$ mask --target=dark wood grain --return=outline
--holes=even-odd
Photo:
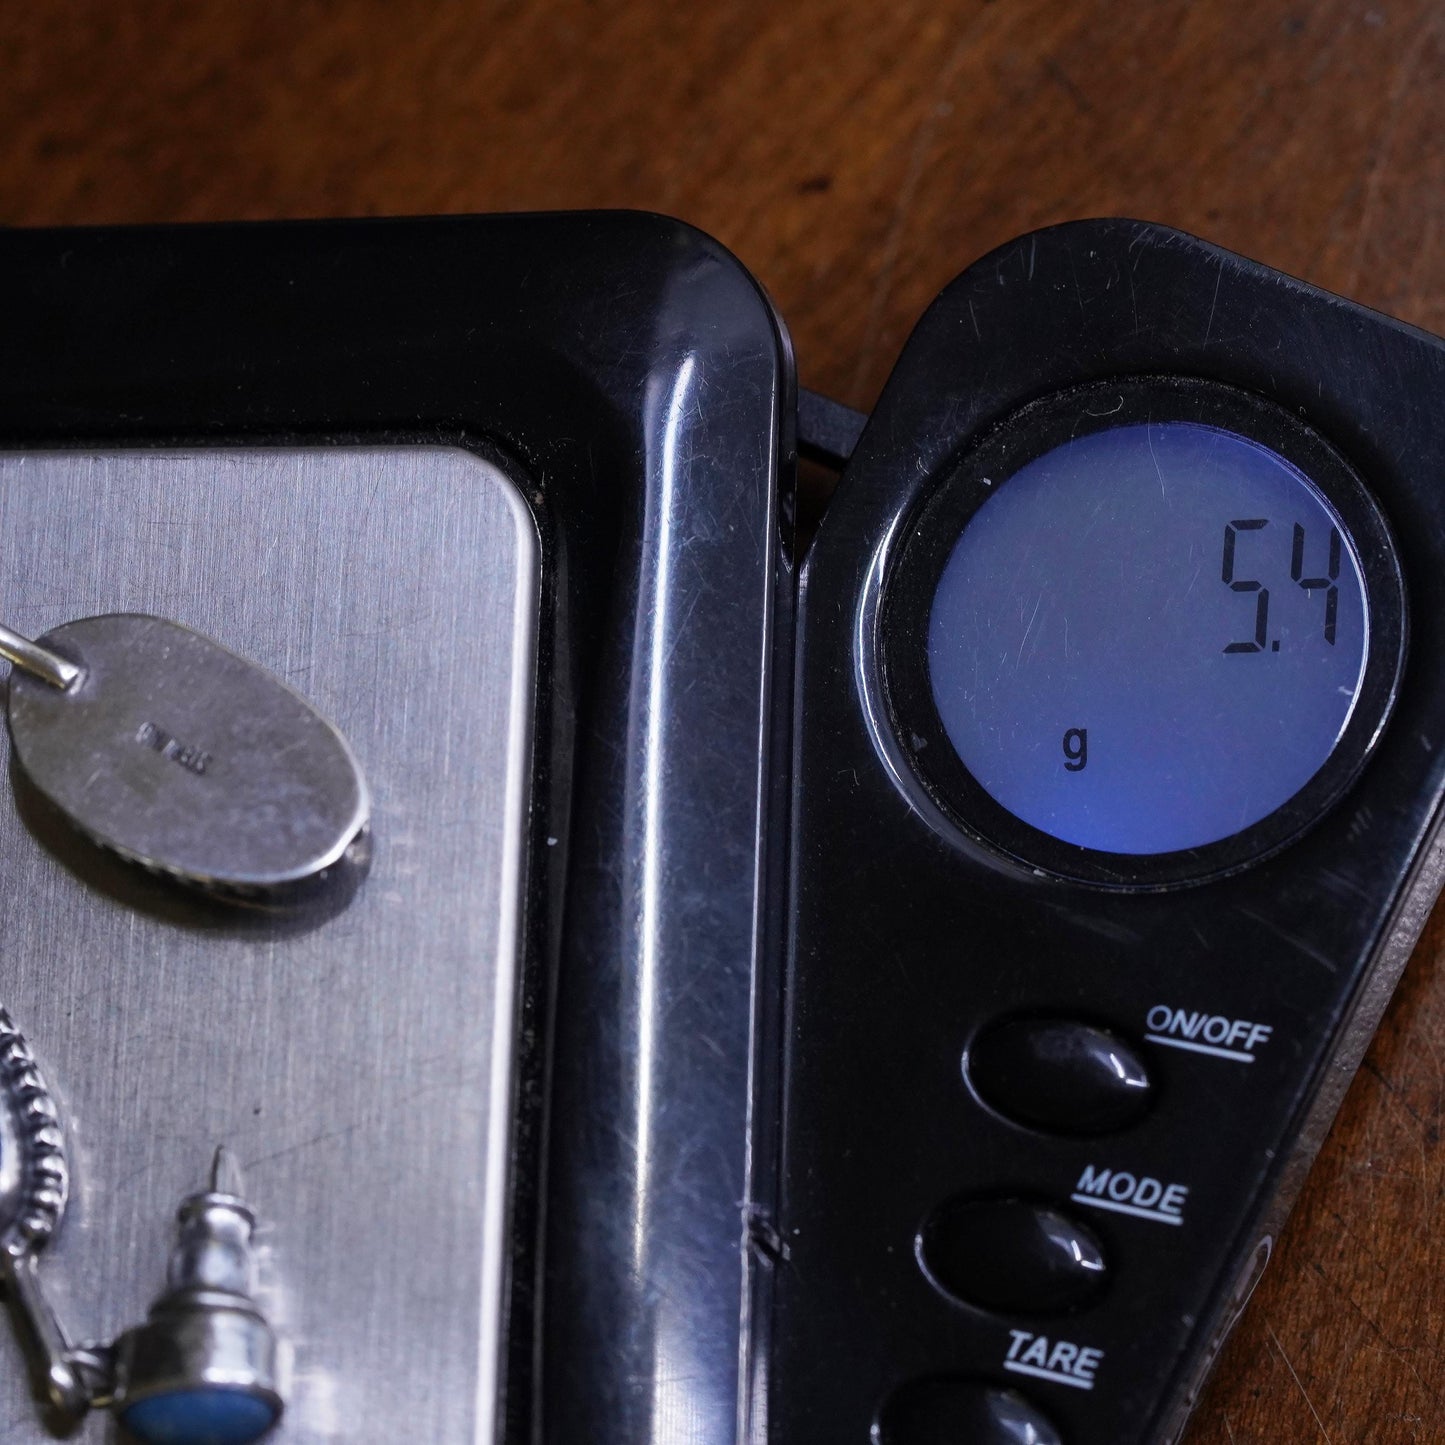
[[[537,3],[106,0],[16,0],[0,13],[0,223],[33,224],[628,206],[674,212],[722,238],[766,282],[792,327],[805,383],[867,407],[922,306],[966,262],[1025,229],[1072,216],[1125,213],[1171,223],[1431,329],[1445,329],[1445,10],[1424,0],[1241,5],[1227,0],[998,0],[805,0],[656,4],[571,0]],[[1377,1445],[1445,1439],[1445,1225],[1439,1133],[1445,1077],[1445,988],[1438,923],[1417,953],[1267,1275],[1202,1404],[1190,1445],[1312,1441]]]

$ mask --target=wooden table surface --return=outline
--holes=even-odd
[[[1032,227],[1073,217],[1119,213],[1170,223],[1430,329],[1445,328],[1445,9],[1426,0],[1235,0],[789,0],[715,0],[710,4],[503,0],[245,0],[13,0],[0,13],[0,224],[46,224],[631,206],[675,213],[721,238],[765,282],[793,329],[803,383],[866,409],[921,308],[952,275],[987,249]],[[1191,1445],[1445,1441],[1445,1293],[1440,1128],[1445,1077],[1445,935],[1438,917],[1416,954],[1265,1279],[1225,1354],[1189,1437]]]

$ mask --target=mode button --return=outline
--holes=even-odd
[[[915,1245],[921,1264],[934,1283],[953,1297],[982,1308],[1009,1313],[1055,1313],[1080,1307],[1099,1291],[1106,1278],[1106,1264],[1101,1244],[1088,1227],[1061,1210],[1040,1202],[1012,1198],[985,1199],[962,1197],[950,1200],[934,1212],[920,1232]]]

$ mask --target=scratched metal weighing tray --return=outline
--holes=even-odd
[[[239,1164],[257,1221],[257,1294],[289,1359],[277,1445],[421,1440],[459,1445],[592,1428],[621,1439],[639,1402],[686,1373],[690,1408],[736,1417],[740,1350],[750,1017],[762,914],[762,833],[791,372],[783,331],[753,282],[718,246],[675,222],[620,216],[0,234],[0,615],[30,635],[93,613],[149,612],[200,630],[301,691],[350,741],[373,793],[370,870],[354,887],[292,911],[219,908],[90,846],[17,779],[0,803],[0,993],[58,1096],[73,1171],[69,1214],[38,1268],[74,1341],[106,1341],[139,1322],[162,1287],[178,1202],[202,1187],[217,1145]],[[50,1440],[17,1339],[0,1333],[0,1429],[17,1445]],[[112,1439],[106,1415],[94,1411],[76,1439]],[[706,868],[705,895],[664,886]],[[544,1176],[551,1244],[540,1266]],[[534,1369],[543,1314],[549,1373]]]

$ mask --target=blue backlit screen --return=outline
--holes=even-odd
[[[1231,837],[1279,809],[1319,771],[1340,739],[1359,691],[1370,640],[1365,590],[1354,545],[1325,495],[1293,464],[1252,439],[1198,423],[1170,421],[1100,430],[1059,445],[998,483],[964,529],[942,572],[929,618],[928,657],[932,694],[947,736],[967,769],[988,794],[1016,817],[1059,840],[1107,852],[1147,856],[1206,845]]]

